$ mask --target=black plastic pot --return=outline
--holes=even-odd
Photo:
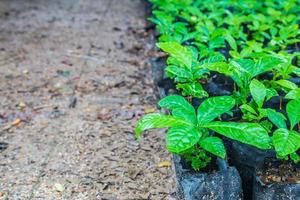
[[[258,180],[256,180],[254,184],[253,195],[253,200],[299,200],[300,198],[300,184],[275,184],[268,186],[260,184],[262,183]]]
[[[184,160],[179,155],[174,155],[173,158],[176,173],[177,187],[177,195],[178,199],[191,200],[208,200],[212,199],[217,200],[239,200],[243,199],[243,196],[241,183],[241,179],[238,172],[235,167],[229,167],[227,163],[223,160],[217,159],[216,163],[219,169],[215,172],[210,173],[198,172],[191,170],[191,168],[184,164]]]
[[[165,78],[164,71],[166,63],[166,59],[164,58],[151,58],[150,61],[152,68],[152,73],[153,79],[155,84],[158,85],[160,81],[161,82]]]
[[[255,173],[255,177],[253,187],[253,200],[299,200],[300,198],[300,183],[273,183],[268,185],[264,184],[257,174],[261,174],[264,171],[265,167],[264,165],[261,166],[256,168]]]
[[[231,160],[232,164],[237,168],[240,174],[243,181],[243,187],[244,195],[245,199],[252,199],[252,196],[254,177],[256,167],[261,165],[263,164],[265,159],[268,158],[274,158],[275,156],[275,152],[270,150],[268,151],[261,150],[246,144],[241,143],[236,141],[228,140],[226,140],[226,146],[229,151],[229,153]]]

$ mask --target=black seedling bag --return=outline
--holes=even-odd
[[[219,159],[215,160],[218,167],[218,171],[212,173],[196,172],[187,167],[184,163],[183,159],[178,155],[174,155],[173,158],[176,174],[176,179],[178,187],[177,190],[177,195],[178,199],[191,200],[207,200],[211,199],[220,200],[241,200],[243,195],[242,191],[241,180],[238,172],[235,167],[229,167],[227,163],[223,160]]]

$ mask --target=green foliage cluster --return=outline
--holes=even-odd
[[[150,19],[155,25],[160,34],[157,45],[161,50],[169,54],[165,71],[168,77],[174,79],[177,88],[183,96],[175,95],[167,96],[158,103],[160,107],[171,111],[170,115],[160,114],[149,114],[145,116],[137,123],[135,134],[139,137],[144,130],[155,128],[169,128],[166,137],[167,149],[174,153],[182,155],[191,162],[194,169],[201,169],[209,163],[212,155],[222,158],[226,158],[226,151],[221,137],[226,137],[262,149],[274,149],[279,159],[290,159],[297,163],[300,159],[297,151],[300,147],[299,123],[300,119],[300,89],[295,80],[299,80],[300,72],[300,55],[298,47],[300,43],[299,17],[297,15],[300,11],[300,0],[283,1],[279,0],[254,1],[250,0],[222,0],[218,1],[202,0],[151,0],[153,7],[153,15]],[[213,73],[232,81],[234,86],[231,96],[212,96],[204,89],[203,84],[210,81]],[[233,115],[233,109],[238,109],[242,114],[241,119],[222,120],[223,115]],[[202,104],[196,109],[183,97],[198,98],[203,100]],[[273,99],[279,99],[279,105],[272,103]]]

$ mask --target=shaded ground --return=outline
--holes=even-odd
[[[58,0],[44,1],[34,0],[0,0],[0,142],[8,142],[8,149],[0,151],[0,199],[133,199],[172,199],[174,189],[173,170],[169,167],[158,168],[159,163],[171,159],[164,149],[163,131],[148,132],[140,143],[134,140],[133,130],[135,121],[143,114],[154,110],[156,100],[151,79],[151,68],[147,62],[147,55],[151,46],[147,41],[147,35],[144,31],[145,22],[144,4],[138,0]]]

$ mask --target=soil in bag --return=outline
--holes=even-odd
[[[255,177],[253,191],[253,200],[300,200],[300,165],[292,163],[288,161],[279,161],[267,159],[264,164],[256,169],[255,173]]]

